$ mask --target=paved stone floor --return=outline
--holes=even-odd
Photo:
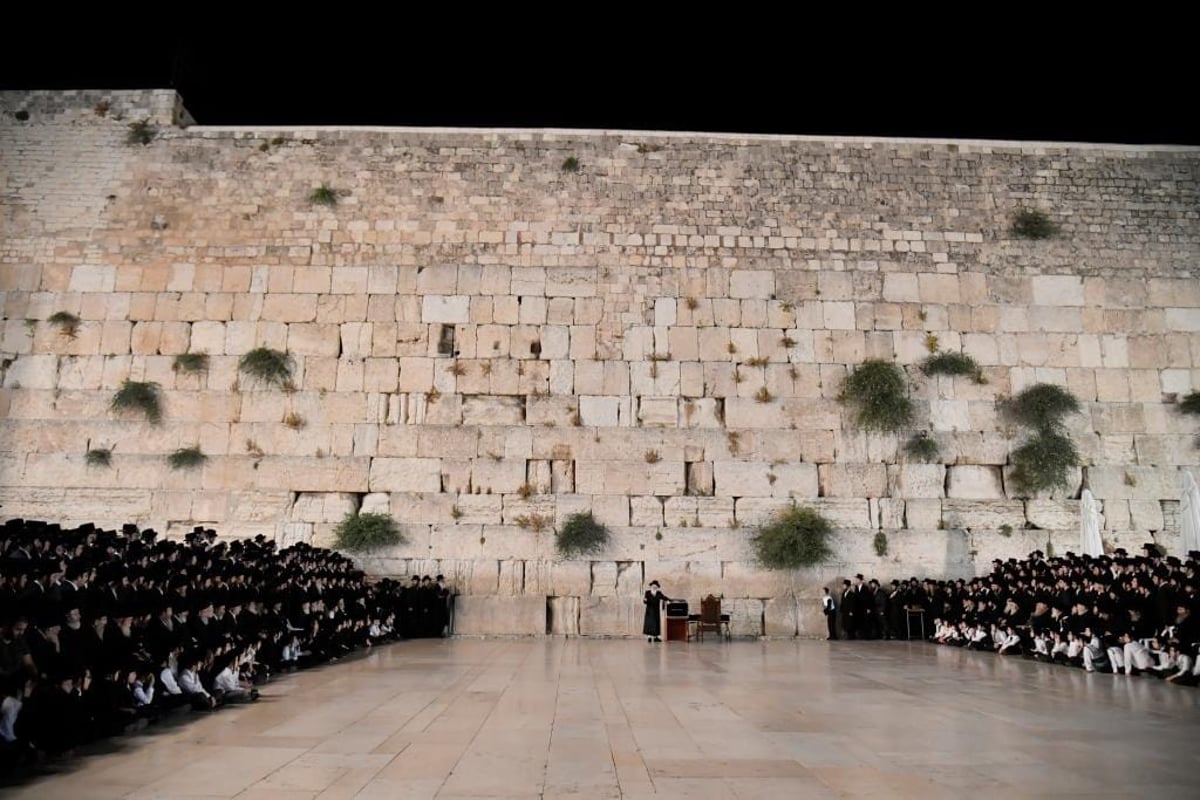
[[[1200,692],[1146,679],[1101,675],[913,643],[748,642],[649,645],[641,640],[464,640],[405,642],[348,663],[282,678],[267,687],[263,701],[124,740],[116,752],[80,758],[74,769],[1,793],[18,799],[285,798],[642,798],[646,797],[753,798],[885,797],[889,798],[1200,797]]]

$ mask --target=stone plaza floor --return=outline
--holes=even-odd
[[[337,798],[751,798],[885,797],[889,798],[1200,797],[1200,691],[1148,679],[1098,674],[916,643],[783,641],[648,644],[643,640],[459,639],[403,642],[343,664],[282,677],[267,685],[262,701],[127,738],[103,755],[85,755],[60,773],[0,791],[0,797],[51,799],[237,798],[241,800]]]

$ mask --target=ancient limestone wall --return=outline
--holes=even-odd
[[[224,532],[328,543],[333,525],[349,510],[389,510],[411,541],[367,562],[386,574],[445,572],[459,587],[460,632],[625,634],[637,630],[643,581],[657,577],[672,596],[724,595],[738,633],[789,634],[819,630],[818,587],[845,574],[962,576],[986,570],[992,558],[1075,546],[1079,492],[1086,484],[1104,504],[1106,542],[1135,548],[1152,539],[1178,551],[1177,484],[1180,469],[1198,471],[1197,418],[1180,414],[1175,399],[1200,387],[1200,153],[1197,149],[638,133],[365,129],[219,129],[192,126],[171,92],[3,93],[0,97],[0,288],[4,293],[0,364],[0,514],[119,524],[132,519],[173,535],[202,523]],[[1019,437],[998,418],[995,400],[1036,382],[1062,384],[1085,403],[1069,429],[1085,460],[1069,491],[1028,499],[1015,497],[1005,467]],[[864,435],[837,400],[847,369],[870,357],[896,360],[908,370],[919,423],[942,447],[939,464],[909,463],[900,447],[908,435]],[[838,524],[836,560],[820,570],[778,575],[755,568],[747,543],[750,527],[793,500],[816,507]],[[587,508],[613,529],[613,544],[594,561],[557,558],[550,522]],[[236,374],[238,357],[258,345],[286,349],[297,361],[293,392],[253,386]],[[166,403],[160,426],[109,412],[112,394],[125,378],[161,383]],[[930,337],[981,362],[988,382],[920,375]],[[1017,240],[1008,231],[1014,212],[1042,209],[1062,230],[1050,241]],[[209,458],[200,471],[171,471],[164,455],[197,444]],[[207,352],[210,367],[198,376],[173,371],[175,354]],[[158,130],[150,145],[127,144],[130,123],[146,119]],[[74,339],[46,320],[60,310],[82,319]],[[111,446],[112,468],[87,467],[85,452]],[[308,197],[323,184],[338,192],[336,206],[314,205]],[[887,535],[886,557],[872,547],[878,531]]]

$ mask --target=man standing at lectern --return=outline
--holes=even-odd
[[[657,581],[651,581],[647,590],[644,595],[645,611],[643,629],[643,635],[648,636],[648,642],[661,642],[661,608],[669,599],[663,594]]]

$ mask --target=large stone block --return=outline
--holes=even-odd
[[[947,497],[968,500],[1000,500],[1004,498],[1000,468],[986,466],[959,465],[948,467]]]
[[[1029,523],[1035,528],[1050,530],[1062,530],[1079,529],[1081,525],[1080,505],[1079,501],[1069,500],[1053,500],[1031,499],[1026,502],[1025,512]]]
[[[887,469],[889,489],[889,494],[894,497],[911,498],[940,498],[945,496],[945,487],[946,467],[940,464],[910,464],[889,465]]]
[[[644,608],[641,597],[624,597],[609,595],[581,597],[579,607],[579,629],[581,634],[587,636],[641,636]]]
[[[1085,470],[1085,484],[1097,498],[1103,499],[1138,500],[1156,500],[1176,497],[1178,493],[1178,469],[1174,467],[1110,466],[1087,466]]]
[[[764,464],[760,462],[728,461],[715,461],[713,465],[714,493],[727,498],[759,497],[795,498],[814,498],[817,494],[817,468],[815,464]]]
[[[545,597],[515,597],[458,595],[455,599],[455,633],[461,635],[544,635],[546,631],[547,608]]]
[[[819,469],[820,494],[824,497],[839,497],[872,498],[884,496],[887,491],[887,474],[886,465],[879,463],[869,464],[820,464]]]
[[[370,460],[369,491],[376,492],[437,492],[441,490],[440,459],[430,458],[399,458],[377,457]]]
[[[947,528],[997,530],[1006,525],[1015,530],[1024,528],[1026,517],[1022,501],[991,501],[987,502],[953,499],[947,499],[943,504],[943,515],[944,523]]]

